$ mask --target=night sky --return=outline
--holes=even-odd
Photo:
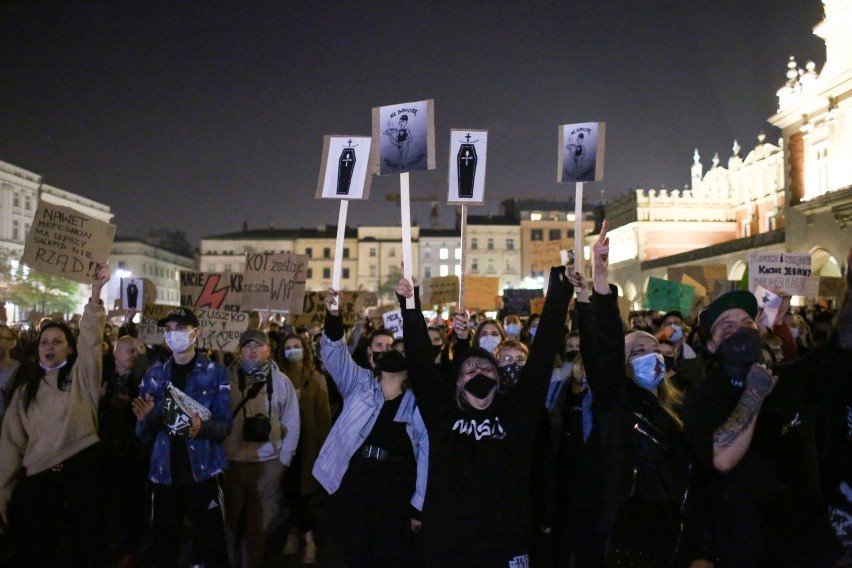
[[[556,184],[557,124],[606,121],[605,181],[585,185],[595,202],[602,188],[609,200],[632,188],[680,188],[688,183],[694,148],[698,148],[706,170],[715,151],[726,165],[735,138],[750,152],[761,129],[774,144],[781,134],[765,121],[777,110],[776,90],[784,83],[787,58],[794,54],[801,68],[811,58],[822,69],[825,46],[811,31],[823,16],[820,0],[641,0],[389,2],[276,1],[262,2],[169,1],[51,2],[5,0],[0,7],[0,159],[42,175],[45,182],[111,205],[120,236],[160,228],[185,231],[196,245],[199,237],[237,231],[246,220],[250,227],[305,227],[337,222],[337,202],[314,199],[324,134],[371,134],[371,107],[435,98],[437,170],[411,174],[411,196],[435,196],[445,202],[449,128],[489,129],[486,206],[470,208],[471,215],[497,211],[497,202],[512,196],[555,199],[573,195],[573,184]],[[354,202],[349,209],[349,225],[399,223],[397,208],[384,197],[399,190],[398,175],[373,179],[370,202]],[[413,204],[414,219],[426,226],[429,205]],[[452,223],[452,209],[442,203],[442,222]]]

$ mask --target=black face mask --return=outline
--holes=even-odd
[[[499,367],[498,369],[501,374],[506,380],[509,384],[514,385],[519,379],[521,374],[522,366],[517,363],[511,363],[511,364]]]
[[[746,327],[742,327],[733,334],[720,343],[716,352],[716,356],[721,362],[727,374],[734,379],[743,380],[754,363],[764,363],[763,348],[763,341],[758,330]]]
[[[483,399],[487,397],[497,385],[497,380],[489,377],[481,373],[480,373],[464,384],[464,389],[473,396],[478,399]]]
[[[672,370],[674,366],[675,362],[675,357],[665,357],[664,355],[664,359],[666,370]]]
[[[374,361],[378,369],[385,372],[396,373],[406,371],[407,367],[406,360],[403,354],[395,349],[391,349],[381,354],[377,361],[376,358],[377,353],[373,353]]]
[[[577,355],[578,355],[579,351],[573,350],[568,350],[563,352],[562,356],[563,362],[573,362]]]
[[[431,347],[431,352],[432,358],[433,360],[438,357],[442,350],[443,349],[443,345],[434,345],[434,343]]]

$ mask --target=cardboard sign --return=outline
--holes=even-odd
[[[500,279],[496,276],[489,276],[469,275],[464,275],[465,296],[464,298],[465,308],[480,310],[494,310],[498,308],[499,304],[499,289]]]
[[[695,291],[695,295],[699,298],[703,298],[707,296],[707,291],[706,287],[701,284],[697,281],[692,278],[687,274],[682,275],[682,283],[687,285],[693,287]]]
[[[242,298],[243,273],[210,273],[191,271],[180,271],[180,305],[195,308],[206,308],[215,310],[240,311]]]
[[[329,135],[324,136],[322,160],[316,194],[316,198],[335,199],[366,199],[369,195],[369,190],[372,177],[368,175],[368,168],[371,157],[372,138],[363,136]]]
[[[163,334],[157,324],[158,320],[166,316],[175,306],[155,304],[146,304],[143,308],[141,315],[141,319],[138,325],[139,337],[143,342],[149,345],[161,345],[165,343]]]
[[[308,260],[308,256],[289,253],[270,254],[266,253],[247,253],[246,265],[243,277],[242,307],[261,310],[286,311],[299,314],[303,308]]]
[[[648,309],[664,312],[674,310],[678,310],[685,315],[690,312],[695,291],[693,287],[678,282],[674,282],[650,276],[644,298],[643,306]]]
[[[488,131],[482,130],[462,130],[454,129],[450,131],[449,178],[448,204],[455,205],[480,204],[484,203],[484,197],[487,143]]]
[[[521,316],[529,316],[531,313],[531,300],[538,298],[543,298],[544,294],[542,289],[505,289],[503,297],[504,311],[508,314],[515,314]]]
[[[236,352],[239,348],[239,336],[249,328],[249,316],[247,312],[216,310],[205,308],[197,308],[193,310],[199,320],[200,328],[197,343],[197,348]]]
[[[627,298],[622,296],[618,296],[617,299],[620,317],[625,328],[629,327],[629,316],[631,309],[631,302]]]
[[[97,274],[98,266],[106,263],[116,231],[116,226],[91,217],[79,211],[40,200],[26,241],[23,255],[20,261],[31,268],[43,273],[61,276],[80,283],[91,284]]]
[[[373,108],[372,157],[372,173],[380,175],[397,174],[405,172],[435,169],[434,108],[434,101],[430,99],[421,101],[397,104]]]
[[[305,292],[302,312],[291,317],[291,324],[294,328],[305,327],[311,324],[323,325],[326,315],[324,300],[326,292]],[[344,326],[353,326],[357,318],[358,313],[367,306],[369,300],[375,302],[376,293],[357,291],[340,291],[338,298],[338,305],[343,321]]]
[[[819,287],[818,296],[821,298],[834,298],[839,300],[844,297],[846,290],[845,278],[839,277],[819,277]]]
[[[142,279],[128,278],[123,278],[120,280],[121,298],[121,309],[126,310],[131,310],[140,311],[144,304],[145,296],[144,292],[145,288],[145,284]]]
[[[530,299],[530,311],[531,315],[534,314],[540,315],[542,314],[545,301],[545,297],[538,297]]]
[[[423,284],[423,305],[432,305],[440,303],[450,303],[458,301],[459,291],[459,278],[453,274],[449,276],[425,278]]]
[[[749,271],[748,289],[754,291],[758,285],[770,290],[791,296],[796,295],[814,298],[818,297],[819,285],[818,277],[812,274],[811,254],[771,253],[751,253],[749,256],[748,273]]]
[[[668,267],[667,272],[668,280],[676,282],[686,282],[684,277],[688,275],[692,282],[697,282],[706,289],[712,289],[714,280],[727,280],[727,267],[723,264],[712,264],[708,265],[691,265],[676,267]]]
[[[566,238],[561,240],[547,241],[532,241],[530,244],[530,270],[533,272],[542,272],[548,275],[551,267],[563,264],[563,256],[562,251],[568,249],[570,244]]]
[[[382,314],[383,322],[384,327],[392,333],[395,339],[403,336],[403,326],[401,308]]]
[[[603,180],[605,133],[605,122],[600,122],[583,123],[560,125],[558,132],[558,157],[557,182],[576,182],[599,181]]]
[[[775,324],[784,299],[783,297],[768,290],[762,286],[758,285],[755,290],[754,294],[757,300],[759,309],[763,310],[763,314],[764,320],[762,324],[771,329]]]

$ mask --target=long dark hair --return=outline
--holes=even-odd
[[[70,374],[78,356],[76,338],[69,326],[62,322],[50,321],[41,326],[35,341],[37,350],[42,336],[46,330],[53,328],[57,328],[61,330],[64,335],[69,347],[69,354],[66,360],[67,362],[59,371],[57,385],[60,390],[64,390],[70,382]],[[35,365],[31,374],[27,379],[24,388],[24,410],[27,412],[32,403],[35,401],[40,385],[47,372],[39,365]]]
[[[277,348],[276,359],[280,369],[291,379],[298,379],[300,388],[306,384],[318,373],[314,361],[314,356],[312,344],[309,344],[302,335],[292,333],[285,336],[279,343]],[[296,338],[299,341],[303,350],[302,369],[301,376],[293,377],[296,365],[290,362],[285,356],[285,344],[288,340]]]

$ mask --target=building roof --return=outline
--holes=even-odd
[[[301,238],[336,238],[337,232],[337,225],[326,225],[313,228],[306,228],[284,229],[275,228],[257,229],[248,229],[236,232],[202,237],[203,240],[291,240]],[[357,229],[348,227],[345,228],[345,238],[357,238]]]

